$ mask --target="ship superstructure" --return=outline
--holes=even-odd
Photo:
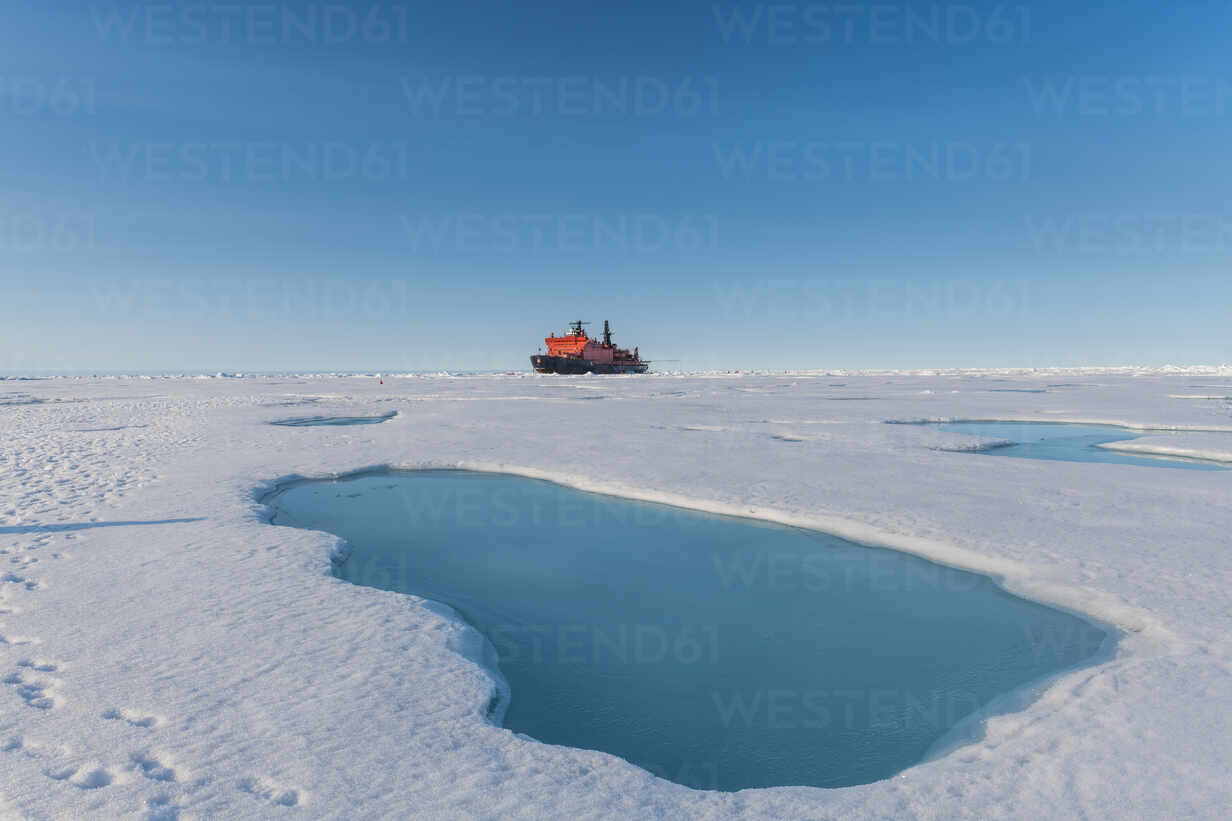
[[[544,339],[548,353],[530,356],[533,369],[541,373],[574,374],[593,373],[602,374],[625,373],[645,373],[649,364],[642,360],[636,347],[631,351],[613,345],[609,322],[605,319],[602,340],[590,339],[583,328],[585,322],[579,320],[570,323],[569,330],[561,336],[552,335]]]

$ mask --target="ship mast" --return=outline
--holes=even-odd
[[[611,333],[608,320],[604,320],[603,339],[603,346],[612,346]]]

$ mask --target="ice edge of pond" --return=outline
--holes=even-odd
[[[1112,427],[1148,436],[1151,432],[1176,433],[1232,433],[1232,426],[1186,426],[1097,421],[1071,421],[1052,417],[1045,419],[936,417],[927,419],[883,420],[883,424],[920,426],[954,424],[1007,424]],[[1212,455],[1208,452],[1157,446],[1134,446],[1125,444],[1140,437],[1136,436],[1120,440],[1093,444],[1094,447],[1121,454],[1170,461],[1191,462],[1232,468],[1232,458]],[[967,446],[960,445],[928,448],[939,452],[984,453],[1021,443],[1009,440],[980,437],[976,434],[964,434],[987,440]]]
[[[882,419],[883,424],[900,425],[961,424],[998,423],[1045,424],[1108,427],[1115,427],[1133,431],[1206,432],[1217,433],[1232,433],[1232,425],[1170,425],[1155,423],[1136,423],[1095,419],[1069,419],[1057,417],[1040,418],[1006,417],[943,417],[939,416],[904,419]]]
[[[955,569],[982,575],[1008,594],[1070,614],[1106,633],[1099,649],[1083,662],[1053,671],[1002,694],[949,729],[908,770],[942,758],[959,749],[983,741],[988,720],[1026,710],[1057,681],[1080,670],[1094,669],[1117,659],[1165,655],[1180,640],[1150,614],[1106,593],[1034,579],[1027,565],[927,539],[889,532],[857,521],[833,515],[811,516],[767,508],[693,498],[673,493],[628,488],[615,483],[595,481],[555,471],[495,464],[461,463],[374,464],[342,472],[315,475],[289,474],[253,487],[254,515],[264,524],[276,525],[272,500],[292,487],[310,483],[351,480],[370,476],[442,471],[460,471],[511,476],[548,482],[573,490],[718,515],[754,520],[825,533],[859,546],[892,550]],[[475,642],[470,648],[449,640],[445,645],[462,659],[480,667],[491,678],[494,690],[475,713],[488,723],[500,729],[512,693],[499,668],[495,647],[490,640],[449,605],[424,597],[414,597],[420,607],[458,623]],[[330,563],[344,560],[350,549],[344,539],[327,531],[316,531],[331,539]],[[836,788],[784,786],[749,789],[850,789],[866,785]],[[1127,646],[1133,636],[1149,640],[1146,647]],[[621,758],[630,767],[638,766]]]
[[[378,424],[389,421],[398,416],[399,412],[395,410],[388,413],[372,416],[324,416],[294,417],[270,421],[266,424],[284,427],[342,427],[351,425],[372,424]]]

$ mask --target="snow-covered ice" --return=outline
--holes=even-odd
[[[1099,446],[1109,449],[1149,455],[1170,456],[1219,462],[1232,462],[1232,437],[1225,434],[1206,434],[1195,432],[1187,434],[1183,444],[1176,441],[1170,436],[1166,438],[1146,436],[1129,441],[1103,444]],[[1232,400],[1228,400],[1227,406],[1232,408]]]
[[[1082,371],[793,374],[558,378],[529,376],[351,377],[60,379],[0,383],[0,814],[32,818],[553,817],[1218,818],[1232,796],[1232,480],[1227,472],[1160,470],[1125,465],[986,458],[958,451],[990,443],[925,427],[885,421],[1004,420],[1095,422],[1180,431],[1153,444],[1183,455],[1227,459],[1232,443],[1232,372],[1226,368]],[[502,470],[595,490],[808,526],[994,575],[1016,593],[1087,614],[1122,630],[1115,658],[1012,697],[976,738],[886,781],[845,789],[781,788],[727,794],[689,790],[602,753],[544,745],[495,726],[485,717],[494,686],[481,638],[441,605],[343,582],[328,573],[335,537],[267,524],[260,494],[292,476],[332,476],[375,465]],[[399,415],[378,426],[286,427],[268,425],[299,404],[322,416]],[[1150,434],[1117,447],[1151,448]]]

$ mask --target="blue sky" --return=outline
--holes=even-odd
[[[618,340],[680,368],[889,368],[1231,362],[1232,139],[1232,7],[1227,4],[898,2],[857,4],[661,3],[28,2],[8,10],[0,38],[0,372],[57,370],[524,369],[543,336],[574,318],[613,321]]]

